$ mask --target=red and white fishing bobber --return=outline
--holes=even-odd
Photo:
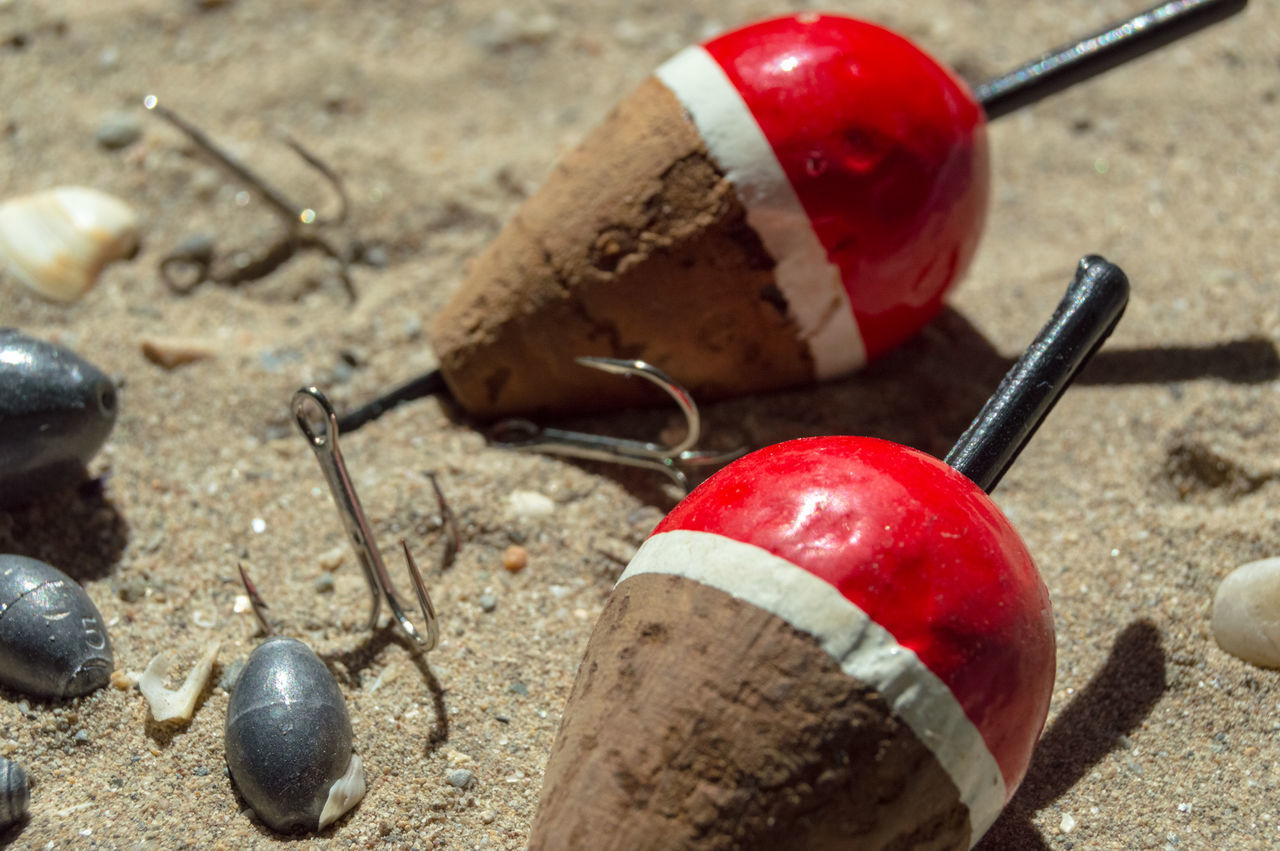
[[[969,847],[988,829],[1025,774],[1047,712],[1054,677],[1055,642],[1048,594],[1022,540],[987,494],[1082,364],[1119,319],[1127,299],[1127,279],[1101,258],[1087,258],[1051,320],[944,462],[907,447],[869,437],[819,437],[787,442],[750,454],[708,479],[662,521],[625,570],[592,636],[550,756],[532,847],[613,847]]]
[[[974,255],[984,221],[989,189],[986,122],[1234,13],[1245,0],[1201,0],[1161,6],[970,90],[957,76],[906,39],[874,24],[833,15],[805,13],[755,23],[680,52],[648,78],[562,161],[472,266],[460,290],[432,323],[429,333],[441,366],[430,382],[405,385],[343,426],[347,429],[408,396],[448,389],[467,412],[482,417],[658,401],[647,385],[582,371],[575,359],[586,355],[643,360],[672,376],[701,400],[779,388],[840,376],[908,337],[934,316]]]
[[[943,295],[964,271],[975,251],[988,203],[988,167],[984,112],[961,81],[907,40],[874,24],[832,15],[802,14],[754,24],[683,51],[658,69],[565,159],[472,268],[460,294],[434,321],[431,333],[445,379],[462,406],[482,416],[549,407],[596,406],[612,397],[640,398],[638,388],[584,374],[565,353],[642,359],[670,373],[697,396],[721,396],[798,384],[845,374],[911,334],[940,310]]]

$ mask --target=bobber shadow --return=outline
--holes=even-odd
[[[1023,784],[978,847],[982,851],[1049,848],[1031,821],[1032,816],[1058,799],[1112,751],[1120,747],[1121,738],[1139,727],[1167,689],[1166,658],[1158,628],[1148,620],[1134,621],[1117,637],[1105,664],[1073,698],[1040,739]]]
[[[800,437],[848,432],[889,439],[935,455],[943,455],[1016,359],[1000,352],[965,315],[949,306],[918,335],[849,378],[804,388],[724,401],[700,407],[704,423],[703,448],[724,450],[739,446],[753,448]],[[1210,344],[1105,350],[1097,353],[1078,375],[1078,385],[1107,386],[1168,383],[1208,379],[1244,384],[1261,383],[1280,377],[1280,356],[1271,341],[1256,336]],[[672,410],[668,407],[630,410],[623,414],[575,417],[555,422],[569,429],[650,440],[672,421]],[[561,458],[596,475],[611,477],[635,498],[649,504],[669,506],[674,503],[661,478],[641,470],[593,461]],[[446,397],[440,397],[447,416],[458,425],[471,423],[466,414]],[[663,397],[655,390],[654,401],[661,404]]]

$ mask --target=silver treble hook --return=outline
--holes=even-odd
[[[630,465],[663,472],[687,492],[690,484],[683,468],[721,466],[745,454],[746,448],[717,453],[692,449],[701,437],[700,417],[696,404],[686,389],[660,369],[642,360],[585,356],[576,359],[582,365],[625,377],[640,377],[658,386],[672,398],[685,416],[687,433],[682,441],[668,446],[644,441],[541,427],[525,418],[503,420],[491,428],[487,436],[490,444],[498,448],[551,454]]]
[[[294,393],[292,409],[297,424],[313,450],[327,481],[346,531],[367,579],[372,597],[372,607],[368,628],[376,626],[382,600],[385,599],[401,629],[424,651],[432,650],[438,642],[439,625],[435,610],[420,572],[405,542],[401,541],[413,585],[425,622],[425,638],[406,615],[396,595],[389,575],[372,535],[338,447],[337,415],[325,395],[316,387],[305,387]],[[318,406],[322,415],[320,433],[314,431],[305,409],[310,405]]]

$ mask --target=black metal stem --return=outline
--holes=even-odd
[[[430,395],[447,394],[448,390],[441,373],[438,369],[430,371],[394,388],[362,406],[339,416],[337,420],[339,432],[348,434],[400,404]]]
[[[1096,255],[1082,258],[1075,276],[1049,322],[1001,381],[998,388],[944,460],[989,494],[1075,377],[1080,368],[1105,341],[1120,318],[1128,301],[1129,281],[1121,269]]]
[[[1051,52],[1006,74],[977,86],[974,97],[982,104],[989,120],[993,120],[1157,49],[1235,14],[1245,8],[1248,0],[1173,0],[1161,4],[1130,19],[1106,28],[1098,33]]]

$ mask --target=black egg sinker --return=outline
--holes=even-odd
[[[114,668],[113,652],[102,617],[84,589],[74,580],[56,568],[36,559],[10,554],[0,554],[0,684],[33,696],[44,698],[66,698],[86,694],[106,684]]]
[[[352,760],[352,729],[343,696],[332,674],[306,643],[290,638],[272,635],[253,651],[236,683],[228,706],[225,730],[226,761],[239,792],[267,826],[279,832],[316,831],[333,783],[343,776]]]
[[[114,426],[118,408],[116,386],[104,373],[65,347],[32,338],[12,328],[0,328],[0,508],[15,508],[45,493],[77,483],[83,476],[84,467],[103,444]]]

